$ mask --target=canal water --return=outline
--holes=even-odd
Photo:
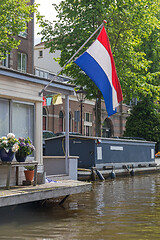
[[[6,208],[0,210],[0,239],[13,239],[17,240],[21,239],[26,240],[50,240],[54,239],[59,240],[131,240],[153,240],[160,239],[160,174],[147,175],[122,178],[118,178],[114,180],[107,180],[104,182],[97,182],[93,183],[93,191],[86,193],[70,196],[62,206],[58,206],[58,202],[46,202],[42,205],[26,205],[19,207]]]

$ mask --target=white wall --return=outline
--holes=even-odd
[[[34,66],[48,71],[53,73],[57,73],[61,68],[58,63],[59,62],[57,62],[52,58],[56,58],[58,57],[59,59],[60,55],[60,51],[56,51],[55,53],[49,53],[49,49],[44,49],[44,44],[39,45],[41,46],[35,46],[34,51]],[[43,57],[39,57],[39,51],[43,51]]]
[[[42,151],[42,97],[39,96],[39,92],[40,92],[43,86],[39,84],[33,83],[12,77],[8,77],[3,75],[0,75],[0,98],[3,98],[15,100],[26,102],[34,103],[35,109],[35,123],[34,127],[35,133],[34,131],[35,136],[35,140],[34,145],[35,145],[34,160],[39,162],[37,163],[42,164],[43,164]],[[1,167],[0,170],[0,186],[4,186],[6,182],[7,172],[7,168]],[[12,168],[11,173],[11,185],[15,185],[15,168]]]

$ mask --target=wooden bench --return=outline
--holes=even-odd
[[[7,177],[6,182],[6,189],[10,189],[10,179],[11,169],[12,167],[16,167],[16,185],[18,185],[19,173],[19,167],[23,167],[29,165],[35,166],[34,171],[34,178],[33,185],[35,186],[37,183],[37,170],[38,162],[34,161],[18,162],[17,161],[5,162],[1,161],[3,162],[0,162],[0,166],[4,166],[8,167]]]

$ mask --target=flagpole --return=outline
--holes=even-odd
[[[103,21],[103,22],[92,34],[84,43],[74,54],[67,62],[61,69],[61,70],[57,72],[57,73],[53,78],[41,91],[40,93],[39,91],[39,95],[40,97],[42,93],[54,80],[55,79],[56,79],[64,69],[72,60],[79,52],[88,42],[97,32],[104,24],[105,22],[106,24],[106,20]]]

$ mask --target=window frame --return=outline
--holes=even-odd
[[[48,128],[48,123],[47,125],[48,121],[48,113],[46,108],[44,106],[43,108],[43,130],[47,130]],[[45,112],[45,113],[44,114],[44,112]]]
[[[8,53],[4,54],[6,55],[6,58],[4,59],[2,59],[1,65],[7,68],[9,67],[9,54]],[[6,65],[5,63],[6,61]]]
[[[63,111],[60,111],[59,114],[59,132],[63,132],[64,130],[64,115]]]
[[[17,69],[18,67],[18,71],[25,73],[27,72],[27,54],[26,53],[18,52],[18,61],[17,59],[18,64]],[[23,71],[23,56],[25,56],[25,68]],[[19,66],[19,55],[20,57],[20,69]]]
[[[92,113],[86,112],[85,113],[85,122],[92,122]]]
[[[9,120],[8,118],[9,122],[9,128],[8,126],[9,132],[13,132],[13,116],[12,118],[13,110],[13,103],[16,103],[26,105],[33,106],[33,123],[29,122],[29,127],[28,131],[30,131],[30,127],[32,123],[33,125],[33,139],[31,139],[33,142],[34,145],[35,135],[35,125],[34,127],[35,123],[35,104],[31,102],[28,102],[15,100],[4,98],[0,98],[0,101],[7,101],[9,106],[9,109],[7,109],[9,117],[8,116]],[[21,137],[23,137],[22,135]]]
[[[92,136],[92,126],[86,125],[85,126],[85,136]],[[88,133],[88,134],[87,135],[87,133]]]
[[[21,38],[27,39],[28,35],[28,25],[26,21],[26,29],[23,31],[19,32],[18,37],[23,37]]]

